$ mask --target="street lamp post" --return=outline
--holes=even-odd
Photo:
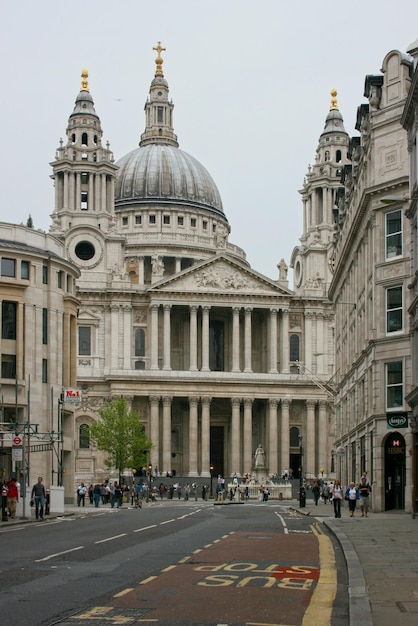
[[[210,498],[213,498],[213,474],[214,466],[212,465],[210,465]]]
[[[306,505],[306,495],[305,488],[303,482],[303,447],[302,445],[303,439],[302,435],[299,435],[299,442],[300,464],[300,475],[299,500],[299,504],[300,508],[304,508]]]
[[[334,457],[335,453],[333,449],[331,452],[331,473],[334,473],[335,471],[335,462]]]

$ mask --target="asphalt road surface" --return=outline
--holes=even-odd
[[[348,622],[347,576],[342,551],[322,525],[275,502],[220,505],[199,501],[169,501],[138,509],[100,509],[94,512],[2,529],[0,536],[0,614],[1,624],[81,626],[151,624],[159,626],[236,625],[259,626],[345,626]]]

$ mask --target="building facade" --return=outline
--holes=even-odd
[[[145,106],[145,128],[138,147],[115,163],[109,146],[102,146],[102,129],[88,85],[87,72],[83,72],[81,88],[67,126],[65,143],[61,141],[52,164],[56,197],[51,232],[62,241],[69,259],[79,268],[78,291],[79,298],[77,376],[83,399],[76,411],[75,478],[87,482],[108,478],[102,454],[91,448],[88,433],[104,401],[124,395],[144,423],[153,445],[148,461],[163,474],[192,477],[244,475],[252,471],[254,452],[260,443],[266,454],[266,475],[278,475],[291,468],[294,475],[316,476],[321,468],[327,473],[331,472],[332,412],[329,393],[313,379],[318,375],[322,379],[332,375],[334,346],[333,305],[325,300],[329,275],[327,255],[333,224],[331,195],[323,200],[322,220],[311,218],[304,234],[303,260],[316,259],[315,266],[307,263],[296,293],[289,289],[286,262],[280,261],[278,280],[269,279],[251,268],[242,249],[229,241],[230,228],[216,184],[198,160],[180,149],[173,127],[173,106],[162,67],[161,49],[158,45],[155,72]]]
[[[25,227],[0,222],[1,371],[0,388],[2,412],[0,423],[0,462],[2,477],[8,479],[15,475],[21,484],[35,482],[38,475],[43,476],[46,485],[62,485],[72,493],[74,482],[73,442],[74,438],[74,413],[72,406],[63,402],[63,390],[76,387],[76,362],[77,312],[76,281],[79,275],[78,269],[66,259],[63,244],[50,235]]]
[[[342,187],[335,212],[336,221],[332,259],[333,275],[328,296],[335,304],[335,358],[336,362],[335,387],[335,441],[336,471],[345,485],[352,480],[358,481],[362,473],[367,470],[372,487],[373,510],[378,511],[396,508],[410,511],[412,507],[412,435],[409,423],[409,407],[406,401],[412,382],[409,313],[411,302],[410,267],[411,222],[405,217],[409,187],[409,170],[407,136],[400,122],[410,88],[413,65],[412,56],[393,50],[384,57],[380,75],[366,75],[364,94],[368,102],[358,107],[356,129],[360,135],[349,140],[349,163],[343,168]]]

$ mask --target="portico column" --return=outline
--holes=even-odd
[[[155,304],[150,305],[151,313],[151,370],[155,370],[159,369],[158,364],[158,319],[159,305]]]
[[[232,344],[232,372],[240,372],[239,361],[239,347],[240,313],[240,307],[233,307],[233,321]]]
[[[159,396],[152,396],[149,398],[150,404],[150,438],[153,444],[150,450],[150,462],[153,467],[159,467],[159,400],[160,400]],[[171,428],[170,431],[171,434]]]
[[[244,473],[250,473],[252,469],[252,413],[253,399],[248,397],[244,399],[244,417],[243,440],[243,467],[242,469]]]
[[[268,460],[268,466],[270,474],[276,474],[278,471],[277,463],[278,465],[278,435],[277,412],[277,407],[278,401],[274,398],[269,398],[269,437]]]
[[[172,397],[164,396],[163,399],[163,428],[162,432],[163,444],[163,456],[162,460],[163,464],[163,471],[165,475],[172,470],[171,463],[171,415]]]
[[[138,281],[139,285],[143,285],[144,283],[144,257],[142,256],[140,256],[138,260]]]
[[[281,373],[290,373],[289,364],[289,310],[282,310],[281,323],[281,346],[282,350],[281,367]]]
[[[117,305],[111,306],[111,369],[118,369],[118,351],[119,329],[119,308]]]
[[[202,311],[202,371],[210,371],[209,364],[209,316],[210,306],[203,306]]]
[[[175,260],[175,273],[179,273],[181,270],[181,259],[180,257],[176,257]]]
[[[241,471],[241,456],[240,417],[240,412],[241,398],[231,398],[232,409],[231,430],[231,473],[240,475]]]
[[[319,402],[319,413],[318,436],[318,465],[317,469],[324,468],[327,473],[328,471],[329,462],[327,434],[328,430],[327,425],[327,403],[324,399]]]
[[[270,348],[270,364],[269,373],[277,373],[277,309],[270,309],[270,342],[269,340]]]
[[[192,305],[189,307],[190,311],[190,365],[189,369],[192,371],[197,371],[197,307],[196,305]]]
[[[290,440],[289,419],[291,399],[287,398],[283,398],[281,401],[281,450],[280,454],[281,464],[279,469],[280,475],[285,469],[289,469],[290,461]]]
[[[211,462],[210,457],[210,409],[211,397],[202,397],[201,401],[202,403],[202,412],[201,421],[202,425],[201,458],[201,471],[200,475],[203,477],[210,477],[210,466]]]
[[[164,341],[163,370],[171,370],[171,308],[171,304],[164,304]]]
[[[252,372],[251,361],[252,346],[251,342],[252,326],[252,308],[245,308],[245,326],[244,330],[245,338],[245,355],[244,372],[248,373]]]
[[[188,476],[198,476],[197,463],[198,439],[198,397],[190,397],[189,400],[189,467]]]
[[[306,400],[307,414],[307,423],[306,440],[303,445],[304,451],[304,472],[316,475],[318,469],[315,467],[316,453],[315,426],[315,410],[316,400]]]

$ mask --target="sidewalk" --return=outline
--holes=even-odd
[[[324,505],[321,501],[316,507],[312,500],[307,500],[306,507],[299,509],[299,502],[292,501],[291,507],[303,514],[318,518],[336,537],[342,548],[348,566],[349,587],[350,626],[416,626],[418,622],[418,520],[402,512],[392,511],[377,513],[369,512],[368,518],[362,518],[360,510],[356,511],[354,518],[350,518],[346,504],[342,508],[342,519],[335,519],[332,504]]]

